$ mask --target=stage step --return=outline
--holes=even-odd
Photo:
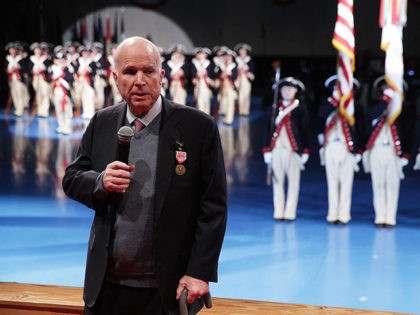
[[[79,314],[83,314],[82,288],[74,287],[57,286],[30,284],[0,282],[0,315],[35,315],[54,314],[58,315]],[[207,315],[283,315],[359,315],[380,315],[403,314],[403,313],[372,311],[353,309],[319,306],[280,303],[257,301],[233,299],[219,298],[213,297],[213,309],[204,309],[200,314]]]

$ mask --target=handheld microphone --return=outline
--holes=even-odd
[[[117,136],[118,134],[118,160],[127,164],[128,164],[128,160],[131,140],[134,134],[134,132],[131,127],[127,126],[122,126],[118,131]]]

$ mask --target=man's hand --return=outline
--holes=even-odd
[[[182,291],[183,291],[185,287],[188,291],[187,299],[187,303],[191,304],[192,303],[198,298],[208,293],[209,291],[209,287],[208,283],[202,280],[190,277],[185,275],[180,279],[178,287],[176,293],[176,299],[178,300],[181,296]]]
[[[108,164],[104,172],[102,179],[103,187],[109,192],[114,192],[123,193],[129,187],[131,176],[131,172],[135,169],[135,165],[128,165],[119,161],[115,161],[109,164]]]

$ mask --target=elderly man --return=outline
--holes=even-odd
[[[83,137],[76,159],[67,169],[62,183],[66,194],[93,209],[95,214],[89,242],[84,292],[85,314],[178,314],[177,300],[185,288],[189,291],[187,299],[191,314],[196,314],[202,306],[202,297],[209,291],[208,281],[217,281],[217,265],[225,230],[227,213],[226,196],[226,181],[223,157],[217,125],[211,117],[195,109],[170,102],[159,95],[164,75],[157,46],[142,37],[132,37],[123,41],[116,50],[114,79],[125,102],[98,111],[93,117]],[[121,126],[135,125],[127,163],[118,161],[118,142],[117,133]]]

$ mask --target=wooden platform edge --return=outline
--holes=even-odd
[[[26,314],[83,314],[83,308],[84,304],[82,298],[83,289],[79,287],[56,286],[48,285],[17,283],[7,282],[0,282],[0,315]],[[213,308],[209,309],[203,309],[199,314],[218,315],[251,315],[256,314],[273,315],[277,314],[310,315],[362,315],[400,315],[408,313],[402,313],[343,308],[336,307],[295,304],[247,300],[220,298],[215,297],[213,300]]]

